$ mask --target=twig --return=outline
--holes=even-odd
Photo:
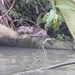
[[[38,7],[36,1],[34,1],[36,13],[38,16],[39,12]]]
[[[47,12],[39,1],[38,2],[39,4],[45,12],[46,14]]]
[[[65,62],[61,63],[51,66],[45,68],[41,68],[33,70],[25,71],[26,72],[21,72],[14,74],[11,75],[17,75],[22,74],[31,73],[42,72],[46,70],[48,70],[58,68],[64,66],[75,64],[75,61],[71,61],[69,62]]]
[[[40,59],[38,59],[36,60],[27,66],[27,70],[34,65],[35,65],[35,62],[36,64],[39,60],[40,62]]]
[[[71,50],[71,49],[68,45],[63,42],[59,40],[54,39],[53,37],[51,40],[54,40],[64,45]]]
[[[0,16],[0,19],[7,15],[13,7],[15,3],[16,0],[13,0],[13,2],[10,8],[9,9],[4,15]]]
[[[59,40],[57,40],[53,38],[48,38],[43,42],[43,46],[42,44],[43,48],[44,51],[44,44],[50,40],[50,41],[53,40],[54,40],[64,45],[71,50],[71,49],[68,45],[63,42]],[[50,44],[52,45],[51,42]]]
[[[23,21],[23,22],[25,21],[23,20],[28,21],[34,24],[35,25],[37,24],[32,21],[26,19],[17,19],[13,21],[12,21],[10,25],[14,24],[12,23],[18,21]],[[29,26],[31,26],[26,22],[24,22]]]
[[[29,26],[30,26],[28,23],[23,20],[15,19],[17,20],[13,20],[10,25],[13,26],[11,25],[15,22],[23,22]]]
[[[21,19],[27,21],[28,21],[34,24],[35,26],[36,24],[36,23],[30,20],[26,19]]]
[[[63,31],[66,27],[67,26],[64,27],[57,33],[62,32],[62,29]]]
[[[75,61],[70,61],[72,62],[65,62],[51,66],[44,68],[37,69],[35,70],[26,71],[23,73],[27,73],[38,72],[46,70],[54,69],[60,67],[70,65],[75,64]]]

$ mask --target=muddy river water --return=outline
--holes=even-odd
[[[30,71],[28,70],[33,70],[41,68],[43,68],[54,65],[60,63],[68,61],[68,62],[71,61],[75,61],[75,51],[69,50],[55,50],[51,49],[53,50],[50,49],[46,50],[46,56],[43,51],[44,50],[38,49],[27,48],[11,47],[6,47],[0,46],[0,75],[75,75],[75,64],[70,65],[61,67],[54,69],[46,70],[38,72],[34,72],[22,73],[22,74],[19,72]]]

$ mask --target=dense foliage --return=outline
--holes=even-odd
[[[66,25],[63,25],[63,28],[62,26],[62,22],[64,22],[61,15],[59,11],[52,8],[52,4],[51,1],[53,0],[18,0],[20,1],[16,0],[14,7],[13,7],[11,11],[10,9],[9,15],[11,15],[13,19],[13,20],[17,20],[18,18],[18,21],[21,20],[23,21],[17,22],[15,22],[15,26],[25,25],[34,26],[39,26],[47,30],[48,34],[52,36],[52,37],[56,37],[60,39],[63,39],[65,35],[70,35],[69,31],[65,32],[67,31],[63,31],[67,29]],[[66,6],[64,6],[60,5],[62,6],[58,6],[55,8],[62,7],[66,8]]]
[[[48,0],[18,0],[20,1],[16,0],[16,2],[13,9],[11,10],[9,14],[13,16],[15,20],[16,19],[18,18],[21,19],[25,19],[34,20],[36,22],[35,16],[38,17],[36,16],[43,12],[45,12],[49,10],[50,10],[50,4]]]

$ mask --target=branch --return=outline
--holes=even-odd
[[[0,19],[7,15],[13,7],[15,3],[15,0],[14,0],[10,8],[4,15],[0,16]]]
[[[19,72],[11,75],[20,75],[18,74],[23,75],[21,74],[25,75],[25,73],[35,73],[33,72],[37,73],[35,72],[41,72],[42,70],[42,72],[46,70],[54,69],[60,67],[69,65],[74,64],[75,64],[75,61],[70,61],[72,62],[65,62],[51,66],[44,68],[43,68],[32,70],[21,72]]]
[[[60,67],[70,65],[75,64],[75,61],[70,61],[72,62],[65,62],[51,66],[44,68],[37,69],[33,70],[26,71],[23,73],[27,73],[38,72],[46,70],[54,69]]]

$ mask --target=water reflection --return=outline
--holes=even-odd
[[[71,61],[75,59],[75,53],[73,51],[69,50],[46,50],[46,58],[44,55],[43,51],[40,49],[31,49],[25,48],[9,47],[0,47],[0,75],[12,75],[10,74],[15,75],[74,75],[75,73],[75,65],[71,65],[63,67],[57,68],[58,69],[47,70],[42,72],[28,73],[25,74],[25,73],[20,74],[19,72],[23,72],[28,70],[32,70],[40,68],[44,68],[49,66],[52,65],[63,62],[67,61]],[[18,74],[15,74],[16,73]]]

